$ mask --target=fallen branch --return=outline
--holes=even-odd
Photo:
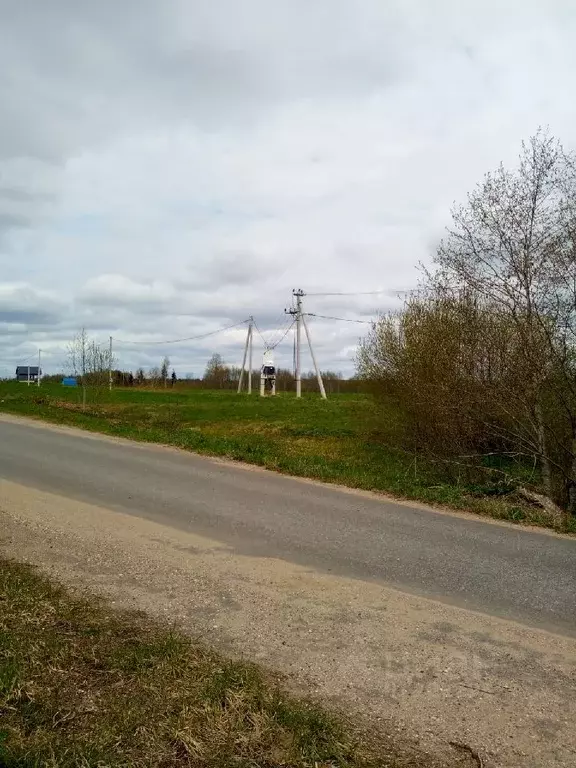
[[[565,512],[548,497],[530,490],[523,487],[517,487],[516,492],[530,502],[540,507],[557,519],[563,520],[565,516]]]
[[[466,688],[480,692],[492,695],[496,695],[496,692],[470,685],[462,683],[459,684],[459,685]]]

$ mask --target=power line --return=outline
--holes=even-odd
[[[277,329],[280,325],[282,327],[284,326],[284,322],[286,318],[284,311],[281,312],[281,313],[274,321],[271,325],[273,329]]]
[[[280,324],[282,319],[285,318],[284,311],[281,316],[272,324],[270,339],[267,341],[262,332],[259,328],[255,320],[253,320],[253,324],[263,343],[266,349],[272,349],[284,338],[283,333],[286,328],[286,321]],[[290,323],[290,319],[288,319],[288,324]],[[279,340],[275,339],[280,336]]]
[[[135,341],[129,340],[123,340],[114,338],[114,342],[121,344],[148,345],[159,345],[170,344],[202,339],[240,326],[249,321],[249,319],[244,320],[239,322],[207,333],[189,337],[177,339],[165,340]]]
[[[272,345],[267,348],[269,349],[274,349],[282,342],[294,325],[296,321],[294,319],[289,325],[286,330],[278,341],[277,341]]]
[[[275,348],[285,337],[285,336],[292,326],[290,318],[288,318],[287,322],[283,323],[279,329],[276,334],[274,334],[270,343],[270,347]]]
[[[374,321],[361,320],[346,318],[322,315],[314,313],[306,313],[307,315],[318,318],[330,320],[342,321],[354,323],[367,324],[372,324]]]
[[[386,290],[377,290],[379,291],[355,292],[311,292],[313,293],[306,292],[305,295],[308,296],[345,296],[368,295],[377,295],[389,292]]]
[[[261,333],[266,349],[274,349],[285,337],[285,336],[292,324],[292,320],[289,316],[280,324],[280,317],[272,332],[269,341],[266,342]],[[280,325],[280,327],[276,326]]]
[[[36,357],[37,355],[37,351],[31,354],[27,357],[16,362],[16,365],[21,365],[31,359]]]
[[[254,319],[252,322],[254,327],[262,340],[263,343],[266,348],[268,348],[268,343],[264,337],[258,326],[255,321]]]
[[[280,333],[280,337],[274,341],[266,341],[266,340],[254,320],[253,324],[261,338],[263,342],[266,349],[271,350],[275,349],[283,340],[293,326],[295,321],[290,319],[286,328],[285,324],[280,330],[275,332],[271,338],[275,339],[277,334]]]

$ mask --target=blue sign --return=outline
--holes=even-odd
[[[62,385],[71,387],[75,387],[77,386],[77,382],[76,378],[70,377],[65,377],[62,381]]]

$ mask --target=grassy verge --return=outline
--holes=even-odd
[[[378,748],[362,746],[340,721],[317,706],[285,694],[276,682],[254,665],[230,661],[176,633],[164,629],[137,615],[111,611],[103,601],[72,598],[67,592],[35,574],[30,568],[0,559],[0,765],[6,768],[142,766],[209,768],[338,768],[372,768],[397,765],[378,755],[389,754],[388,746],[381,743]]]
[[[151,391],[136,389],[89,392],[86,410],[81,409],[80,392],[55,385],[45,385],[40,389],[11,382],[0,383],[0,410],[132,439],[168,444],[205,454],[244,461],[282,472],[363,489],[384,492],[414,500],[464,509],[498,518],[554,527],[555,522],[542,511],[509,493],[493,487],[474,487],[461,483],[448,484],[440,478],[434,467],[378,439],[376,425],[385,422],[388,432],[398,420],[398,413],[377,411],[370,396],[342,394],[333,396],[326,402],[311,394],[299,401],[290,395],[267,398],[240,396],[228,391],[169,390]],[[576,533],[576,519],[571,525]]]

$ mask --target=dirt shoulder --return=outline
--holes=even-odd
[[[70,585],[104,594],[120,606],[139,608],[173,623],[219,647],[258,661],[289,675],[295,689],[312,691],[323,699],[366,718],[370,728],[384,728],[408,754],[414,747],[445,765],[478,765],[477,753],[485,766],[528,768],[576,765],[576,641],[411,595],[371,583],[324,574],[280,560],[241,556],[221,543],[124,514],[0,481],[0,545],[5,555],[40,565],[43,570]],[[449,742],[470,746],[471,752]]]
[[[40,574],[37,568],[0,557],[0,766],[7,767],[97,768],[298,768],[345,766],[349,768],[414,768],[414,764],[384,761],[381,754],[391,752],[387,739],[370,739],[319,706],[287,694],[278,678],[254,664],[230,659],[144,613],[112,609],[106,600],[89,594],[71,595],[69,590]]]

